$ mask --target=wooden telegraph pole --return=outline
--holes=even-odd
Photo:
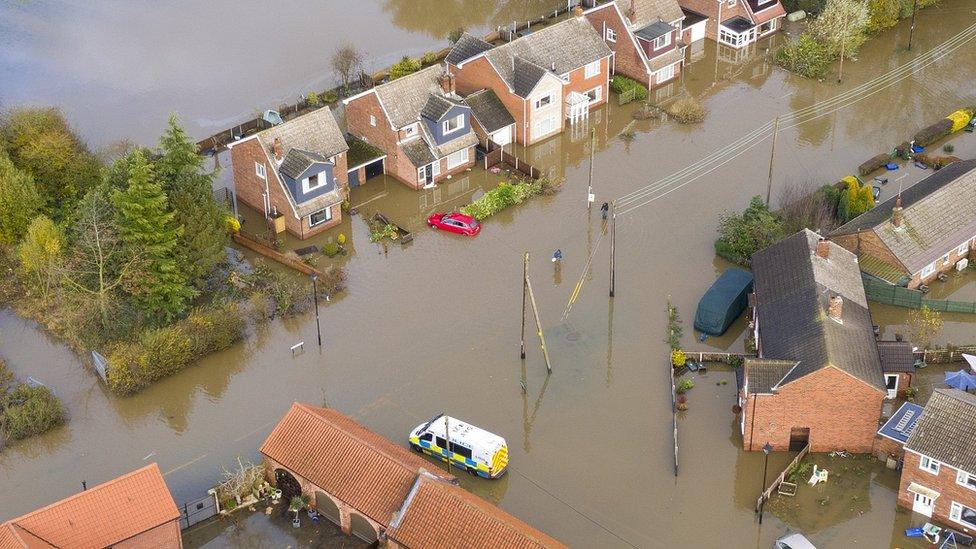
[[[910,33],[908,45],[908,51],[911,51],[912,47],[913,38],[916,21],[916,15],[918,7],[918,1],[916,0],[913,3],[912,20],[910,28]]]
[[[526,356],[525,351],[525,321],[527,298],[528,263],[529,257],[529,253],[525,251],[523,257],[522,297],[521,322],[520,358],[524,360]]]
[[[848,25],[848,20],[849,19],[845,18],[844,23],[844,29],[841,42],[841,47],[839,68],[838,83],[841,83],[843,74],[843,69],[844,57]]]
[[[450,443],[449,428],[449,419],[447,414],[445,412],[444,416],[445,436],[446,446],[447,446],[446,450],[448,454],[447,457],[447,472],[449,476],[451,473],[451,462],[453,453],[451,449]]]
[[[615,297],[615,201],[611,203],[610,251],[610,282],[609,297]]]
[[[533,308],[534,316],[536,323],[537,331],[548,372],[551,373],[551,365],[545,341],[538,309],[535,300],[526,268],[526,275],[524,279],[524,284],[527,291],[530,302]],[[525,256],[526,266],[528,259],[528,253],[526,252]]]
[[[589,176],[587,200],[587,204],[588,212],[590,209],[594,200],[593,196],[593,173],[594,163],[595,141],[595,128],[591,128],[590,154],[589,163]]]
[[[766,202],[767,207],[770,207],[771,192],[773,176],[773,167],[778,130],[780,120],[778,115],[775,120],[772,141],[771,153],[769,165],[768,180]]]

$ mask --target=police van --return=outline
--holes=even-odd
[[[508,462],[508,448],[504,438],[449,416],[446,418],[449,435],[445,440],[445,415],[439,414],[429,421],[416,427],[410,434],[409,441],[412,448],[416,451],[436,457],[445,462],[450,459],[452,465],[466,470],[472,474],[487,478],[496,478],[505,473]],[[450,449],[447,448],[449,439]]]

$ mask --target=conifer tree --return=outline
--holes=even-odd
[[[43,204],[43,200],[31,175],[27,172],[18,169],[4,152],[0,151],[0,243],[8,244],[17,242],[24,236],[31,221]]]

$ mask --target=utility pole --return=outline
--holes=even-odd
[[[840,61],[839,68],[838,83],[841,83],[843,74],[843,70],[844,56],[847,37],[848,24],[848,20],[849,19],[845,18],[844,23],[844,29],[841,41]]]
[[[766,200],[766,206],[770,207],[771,192],[773,176],[773,167],[779,124],[780,120],[778,115],[775,120],[772,140],[771,153],[769,165],[768,182]]]
[[[587,205],[588,211],[590,210],[593,202],[594,202],[593,185],[594,151],[595,153],[595,128],[591,128],[590,154],[589,163],[589,177],[588,188]]]
[[[315,310],[318,345],[321,349],[322,343],[318,303],[317,294],[317,286],[316,282],[318,277],[316,273],[313,273],[311,276],[313,287],[313,297]]]
[[[525,282],[529,297],[533,310],[536,323],[537,331],[545,361],[548,373],[551,373],[551,365],[545,341],[540,318],[529,278],[526,275]]]
[[[913,36],[916,23],[916,15],[918,7],[918,1],[914,0],[913,5],[912,20],[910,28],[910,35],[908,45],[908,51],[911,51],[912,48]]]
[[[529,253],[524,251],[523,260],[522,295],[521,322],[520,356],[523,361],[526,357],[525,350],[525,321],[527,297],[528,264],[529,258]]]
[[[609,297],[615,297],[615,200],[611,205],[610,250],[610,282]]]
[[[453,454],[451,448],[449,432],[449,419],[447,414],[445,412],[444,416],[445,436],[447,456],[447,471],[449,476],[451,473],[451,462]]]

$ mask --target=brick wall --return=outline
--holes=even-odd
[[[385,164],[386,173],[395,177],[413,188],[418,188],[417,175],[417,168],[402,151],[397,143],[397,132],[392,129],[375,93],[368,93],[349,102],[346,106],[346,116],[348,132],[381,149],[387,156]],[[376,126],[371,125],[370,116],[376,117]]]
[[[784,386],[774,395],[750,395],[743,408],[744,420],[744,449],[758,451],[768,441],[776,451],[786,451],[789,446],[791,427],[810,428],[809,440],[812,452],[825,452],[841,450],[857,453],[871,453],[884,397],[883,392],[833,367],[827,367]]]
[[[609,89],[610,63],[610,57],[600,60],[600,73],[590,78],[585,78],[585,67],[582,67],[569,73],[569,83],[563,86],[563,95],[562,100],[564,105],[567,96],[572,92],[585,93],[597,87],[601,88],[600,96],[601,100],[590,105],[590,110],[597,108],[606,102]]]
[[[872,255],[901,270],[903,269],[899,261],[873,230],[866,230],[858,234],[840,235],[830,239],[855,254],[859,245],[862,254]],[[907,288],[913,289],[924,283],[929,284],[937,279],[938,273],[952,271],[956,262],[963,258],[972,256],[973,249],[976,245],[976,237],[970,241],[969,250],[966,254],[958,254],[958,247],[962,242],[956,244],[949,252],[949,260],[943,263],[940,258],[936,260],[936,268],[932,274],[922,279],[919,273],[913,274]]]
[[[882,461],[886,461],[888,456],[893,456],[897,459],[900,459],[904,453],[904,449],[902,444],[889,438],[877,435],[875,439],[874,450],[873,448],[872,454]]]
[[[650,86],[648,70],[629,31],[627,22],[622,18],[615,4],[611,2],[586,13],[585,17],[604,39],[610,49],[615,52],[614,59],[614,73],[623,75],[642,83],[646,86]],[[606,28],[612,29],[616,34],[616,42],[610,42],[606,40]]]
[[[908,492],[908,486],[913,482],[937,491],[941,494],[935,501],[934,509],[932,518],[957,530],[961,530],[971,535],[976,534],[976,529],[964,527],[961,523],[949,520],[951,504],[954,501],[976,510],[976,491],[956,483],[957,470],[945,465],[941,466],[939,474],[935,475],[919,468],[920,456],[912,451],[906,450],[897,500],[899,506],[911,510],[914,502],[914,494]]]
[[[486,58],[482,57],[467,63],[460,68],[449,64],[449,71],[456,76],[456,90],[463,96],[485,88],[492,89],[515,119],[515,140],[525,145],[528,134],[527,106],[522,98],[510,92],[508,86],[495,71]]]

